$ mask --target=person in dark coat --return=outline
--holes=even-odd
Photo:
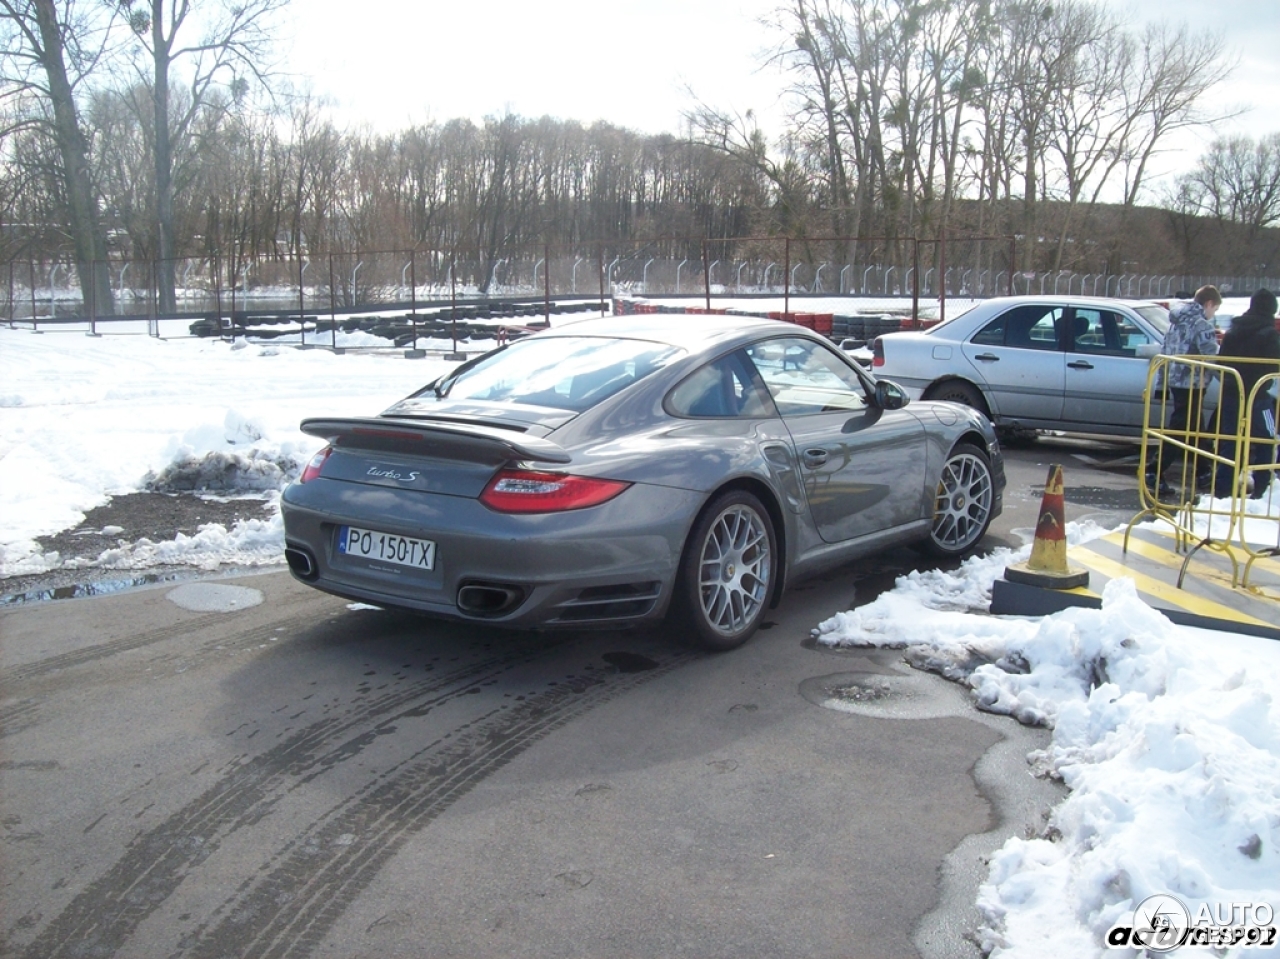
[[[1239,422],[1243,403],[1247,403],[1258,381],[1268,374],[1280,373],[1280,333],[1276,328],[1277,297],[1264,287],[1255,293],[1246,312],[1234,318],[1221,343],[1219,362],[1239,372],[1243,395],[1237,391],[1235,379],[1224,375],[1220,398],[1222,432],[1234,432]],[[1250,465],[1273,464],[1276,460],[1276,399],[1265,389],[1257,392],[1250,409],[1246,411],[1250,444]],[[1219,464],[1215,477],[1214,495],[1220,497],[1230,496],[1233,468]],[[1262,497],[1274,471],[1256,470],[1251,473],[1254,480],[1253,497]],[[1219,454],[1228,458],[1235,457],[1234,441],[1225,441],[1219,445]],[[1233,357],[1256,362],[1233,362]]]

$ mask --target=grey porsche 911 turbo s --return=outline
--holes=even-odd
[[[554,328],[474,358],[375,417],[306,419],[301,430],[328,441],[281,497],[288,564],[299,581],[340,596],[457,620],[520,628],[651,624],[670,614],[699,646],[725,651],[746,641],[789,582],[891,545],[912,543],[938,556],[958,556],[973,549],[1003,505],[1004,463],[991,423],[979,412],[951,402],[910,401],[894,382],[873,379],[820,335],[789,323],[736,316],[652,315],[584,321]]]

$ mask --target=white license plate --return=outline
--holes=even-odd
[[[338,550],[343,554],[430,571],[434,569],[436,554],[436,542],[346,526],[338,528]]]

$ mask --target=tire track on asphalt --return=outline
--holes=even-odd
[[[164,626],[105,643],[87,645],[69,652],[56,655],[28,664],[7,669],[0,681],[0,697],[9,696],[30,685],[32,681],[49,674],[92,663],[113,656],[143,648],[170,639],[179,639],[187,635],[200,632],[226,614],[209,614],[183,623],[178,631],[171,626]]]
[[[113,657],[170,641],[177,643],[194,638],[225,618],[226,613],[210,613],[185,621],[179,627],[169,624],[106,643],[91,645],[6,670],[0,678],[0,700],[22,696],[17,702],[0,707],[0,740],[39,724],[40,698],[31,694],[39,681],[77,667],[98,663]],[[234,652],[251,650],[261,645],[255,640],[237,642],[228,638],[197,643],[191,651],[159,656],[147,663],[152,667],[172,662],[185,662],[193,665]],[[287,630],[295,634],[320,627],[333,618],[333,612],[323,612],[301,620],[297,612],[291,611],[256,628],[258,634]]]
[[[38,724],[39,720],[39,700],[27,698],[0,707],[0,739],[11,735],[15,735]]]
[[[182,631],[174,632],[171,627],[162,627],[110,642],[87,646],[21,666],[5,669],[0,680],[0,700],[22,696],[21,700],[0,707],[0,741],[40,724],[39,708],[43,698],[33,694],[33,687],[40,680],[73,668],[90,664],[121,654],[144,648],[171,639],[180,639],[189,634],[199,632],[217,619],[215,613],[185,623]]]
[[[424,747],[333,808],[274,856],[264,874],[248,880],[221,907],[217,926],[198,928],[169,959],[219,959],[233,953],[241,959],[303,959],[312,955],[344,912],[412,836],[425,828],[471,789],[550,733],[617,696],[698,658],[698,653],[676,652],[643,673],[616,672],[574,677],[517,705],[499,708],[468,724],[461,735],[448,735]]]
[[[539,655],[569,642],[541,637],[537,646],[488,657],[371,700],[359,698],[345,715],[329,717],[295,731],[270,749],[242,761],[196,799],[130,841],[121,859],[83,890],[22,950],[14,946],[12,928],[4,954],[20,954],[26,959],[53,959],[60,956],[113,955],[126,944],[139,925],[177,890],[183,879],[210,857],[236,830],[262,821],[283,797],[338,764],[359,755],[398,719],[417,716],[465,695],[525,664],[536,661]]]

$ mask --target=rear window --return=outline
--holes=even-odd
[[[1152,325],[1161,336],[1168,332],[1169,325],[1169,310],[1157,304],[1145,304],[1132,307]]]
[[[990,322],[970,339],[974,345],[1003,346],[1023,349],[1058,350],[1058,324],[1064,313],[1064,307],[1045,304],[1026,304],[1009,309]]]
[[[525,339],[473,361],[417,395],[431,394],[452,399],[510,403],[582,411],[600,402],[682,355],[684,350],[651,341],[597,337],[556,336]]]

